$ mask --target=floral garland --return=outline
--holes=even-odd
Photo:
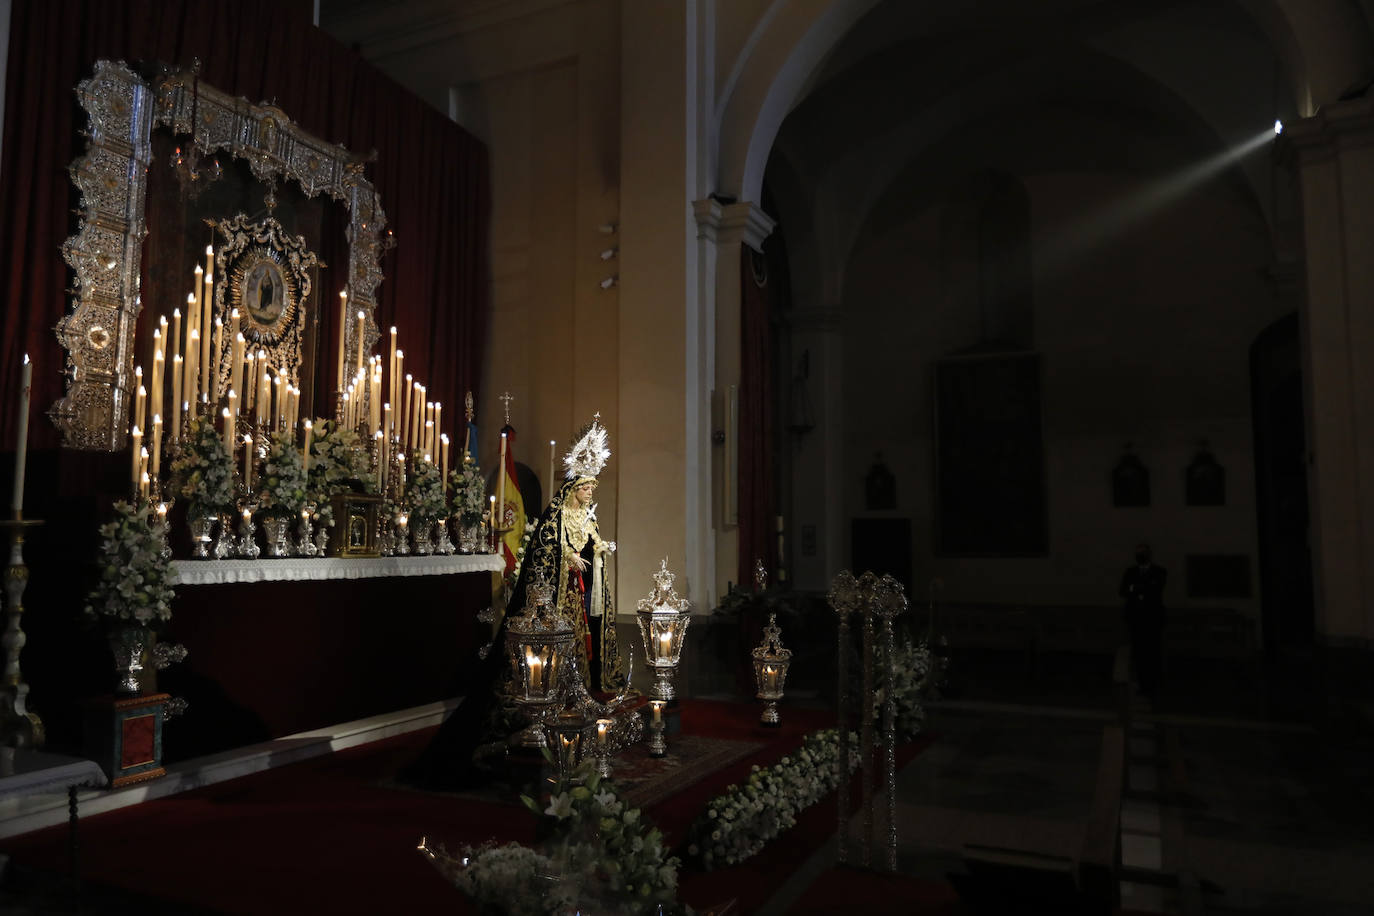
[[[272,435],[266,461],[262,483],[262,495],[261,510],[265,515],[282,516],[293,516],[298,513],[307,501],[308,483],[300,450],[296,447],[293,434],[288,431],[279,431]]]
[[[212,418],[207,415],[193,418],[189,423],[184,445],[171,466],[174,491],[187,500],[189,505],[188,518],[231,511],[234,507],[233,470],[231,459],[220,433],[215,429]]]
[[[442,484],[442,472],[434,463],[417,457],[412,463],[412,472],[407,479],[406,492],[406,500],[410,508],[413,523],[429,523],[445,517],[445,501]]]
[[[766,769],[754,766],[746,783],[733,785],[709,802],[705,813],[698,818],[689,831],[688,855],[698,857],[706,870],[736,864],[756,854],[771,840],[795,824],[798,813],[820,800],[838,785],[837,763],[840,753],[838,730],[831,728],[808,734],[799,750]],[[857,736],[851,736],[848,770],[852,773],[858,766]]]
[[[462,525],[471,526],[479,524],[487,508],[486,501],[485,484],[478,464],[469,454],[465,454],[460,467],[451,472],[449,482],[452,490],[451,505],[454,514],[458,516]]]
[[[137,509],[121,500],[114,505],[116,519],[99,528],[103,540],[100,550],[100,576],[97,586],[87,595],[86,616],[94,620],[105,618],[151,627],[170,619],[176,573],[171,564],[166,542],[168,527],[165,521],[157,518],[149,504]]]

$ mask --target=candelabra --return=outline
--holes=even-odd
[[[844,863],[848,854],[849,795],[848,790],[849,733],[848,692],[849,617],[858,613],[862,623],[862,694],[858,701],[860,728],[861,807],[863,811],[861,845],[862,864],[866,866],[871,862],[874,826],[874,710],[877,705],[877,693],[874,674],[875,657],[880,658],[886,672],[881,741],[884,769],[883,776],[887,807],[886,864],[895,871],[896,851],[895,789],[895,705],[891,688],[895,655],[892,621],[907,609],[907,600],[900,583],[887,574],[880,578],[868,571],[856,579],[847,569],[835,577],[829,595],[829,602],[839,617],[839,706],[838,715],[840,742],[839,769],[838,859]],[[875,618],[883,621],[883,644],[880,652],[875,644]]]
[[[28,528],[42,525],[41,521],[16,519],[0,522],[8,532],[10,550],[9,561],[4,573],[4,584],[6,599],[6,623],[0,643],[5,653],[3,678],[0,682],[0,748],[8,749],[43,746],[45,736],[44,727],[38,715],[27,707],[29,685],[24,682],[20,666],[20,655],[26,643],[26,637],[20,625],[23,611],[22,597],[29,578],[29,570],[23,559],[24,532]]]
[[[317,507],[314,501],[305,503],[301,510],[298,531],[298,540],[294,546],[294,550],[297,556],[312,557],[319,555],[314,539],[313,525],[312,521]]]
[[[673,676],[679,664],[690,617],[690,603],[677,595],[673,587],[675,575],[667,569],[665,558],[660,570],[653,575],[655,586],[649,596],[639,601],[637,612],[646,658],[656,677],[652,692],[653,698],[668,701],[675,699]]]
[[[240,499],[239,506],[241,519],[235,553],[238,557],[246,559],[256,559],[261,552],[255,538],[256,528],[253,517],[258,505],[257,499],[251,495]]]

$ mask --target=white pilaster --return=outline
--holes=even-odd
[[[1311,535],[1318,639],[1330,644],[1368,647],[1374,640],[1374,257],[1374,210],[1362,203],[1374,199],[1374,94],[1325,106],[1315,115],[1289,126],[1284,135],[1296,151],[1303,212],[1306,265],[1306,302],[1303,314],[1304,379],[1308,430]]]

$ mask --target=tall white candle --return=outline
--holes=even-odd
[[[304,471],[308,474],[310,467],[310,459],[312,435],[313,428],[311,420],[306,420],[304,426],[304,435],[303,458]]]
[[[345,386],[345,375],[344,370],[346,342],[346,330],[348,322],[347,291],[343,290],[339,292],[340,300],[340,308],[338,324],[337,382],[337,391],[341,393]]]
[[[20,398],[15,456],[14,475],[11,508],[16,519],[21,517],[26,466],[26,450],[31,386],[32,366],[29,356],[24,354],[21,371]]]
[[[500,439],[500,459],[497,471],[498,479],[498,493],[497,502],[499,506],[499,523],[496,527],[504,527],[505,515],[505,489],[506,467],[507,434],[502,431]]]
[[[555,440],[550,440],[549,445],[550,449],[549,456],[548,486],[550,499],[554,495],[557,485],[554,475],[555,467]]]

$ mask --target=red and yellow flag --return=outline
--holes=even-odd
[[[508,575],[515,567],[517,553],[524,534],[526,518],[523,502],[518,485],[518,479],[513,454],[514,430],[507,426],[506,437],[505,459],[498,476],[498,493],[504,490],[503,504],[499,511],[500,527],[507,530],[502,537],[502,553],[505,560],[505,571]]]

